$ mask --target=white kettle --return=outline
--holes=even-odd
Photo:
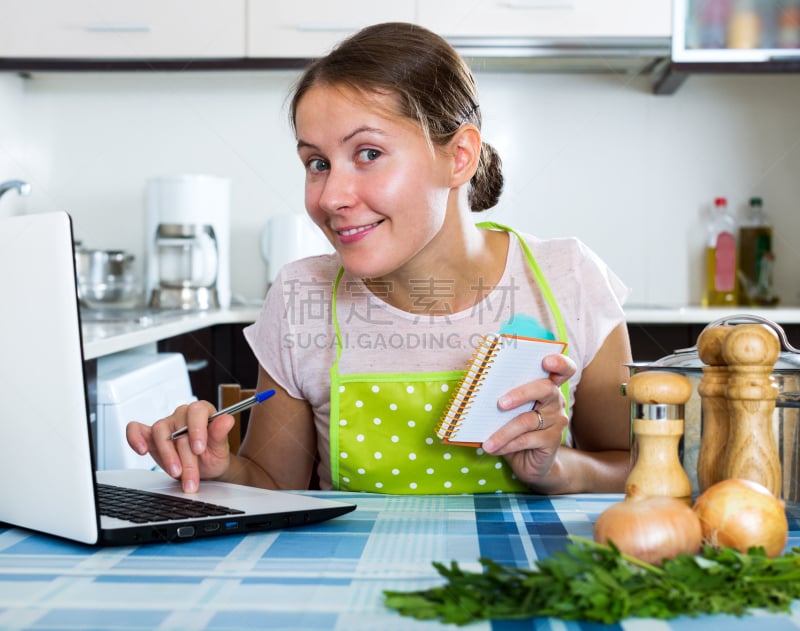
[[[274,216],[270,218],[262,231],[261,240],[261,247],[262,255],[268,266],[268,281],[271,286],[282,266],[292,261],[310,256],[334,252],[333,248],[320,230],[305,213],[287,213]]]

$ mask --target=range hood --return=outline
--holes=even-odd
[[[448,37],[447,39],[469,63],[473,70],[502,71],[547,72],[631,73],[637,74],[649,71],[662,61],[669,58],[671,41],[669,37],[596,37],[584,38],[482,37]]]

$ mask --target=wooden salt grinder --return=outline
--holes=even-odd
[[[636,461],[626,481],[625,490],[628,494],[634,485],[645,495],[670,496],[690,500],[691,492],[691,483],[679,460],[678,451],[679,442],[684,431],[684,406],[692,394],[692,386],[688,378],[677,373],[662,371],[646,371],[632,375],[625,387],[625,391],[632,401],[631,407],[632,425],[635,443]]]
[[[715,483],[721,481],[724,475],[725,453],[729,431],[729,425],[726,392],[729,374],[729,370],[722,355],[722,342],[733,327],[732,325],[722,325],[705,329],[697,339],[698,358],[706,365],[702,368],[703,374],[698,385],[698,392],[701,398],[702,418],[702,433],[697,468],[698,489],[702,492]]]
[[[727,451],[724,469],[724,479],[739,478],[751,480],[764,486],[780,499],[782,490],[779,454],[773,430],[773,414],[779,389],[771,375],[780,353],[780,343],[774,331],[761,324],[736,325],[725,338],[722,345],[722,355],[730,370],[726,392],[730,425]]]

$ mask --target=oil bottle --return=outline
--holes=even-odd
[[[772,306],[778,304],[778,298],[774,293],[772,283],[772,272],[775,259],[772,247],[772,228],[763,207],[763,200],[759,197],[752,197],[749,202],[748,214],[739,230],[738,276],[739,288],[739,304],[746,305]]]
[[[736,0],[731,13],[728,25],[727,47],[734,49],[754,49],[762,47],[762,34],[763,28],[762,19],[757,6],[759,0]]]
[[[723,197],[717,197],[714,201],[710,220],[708,224],[708,232],[705,249],[706,269],[705,288],[702,304],[707,307],[716,306],[733,306],[737,304],[737,281],[735,221],[728,208],[727,199]]]

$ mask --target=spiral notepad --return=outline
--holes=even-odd
[[[547,377],[548,373],[542,367],[542,360],[546,355],[562,353],[567,345],[561,342],[504,334],[490,334],[483,336],[439,423],[436,433],[443,441],[458,444],[478,445],[503,425],[524,411],[531,410],[531,403],[509,410],[500,410],[497,404],[499,397],[516,387],[535,380]]]

